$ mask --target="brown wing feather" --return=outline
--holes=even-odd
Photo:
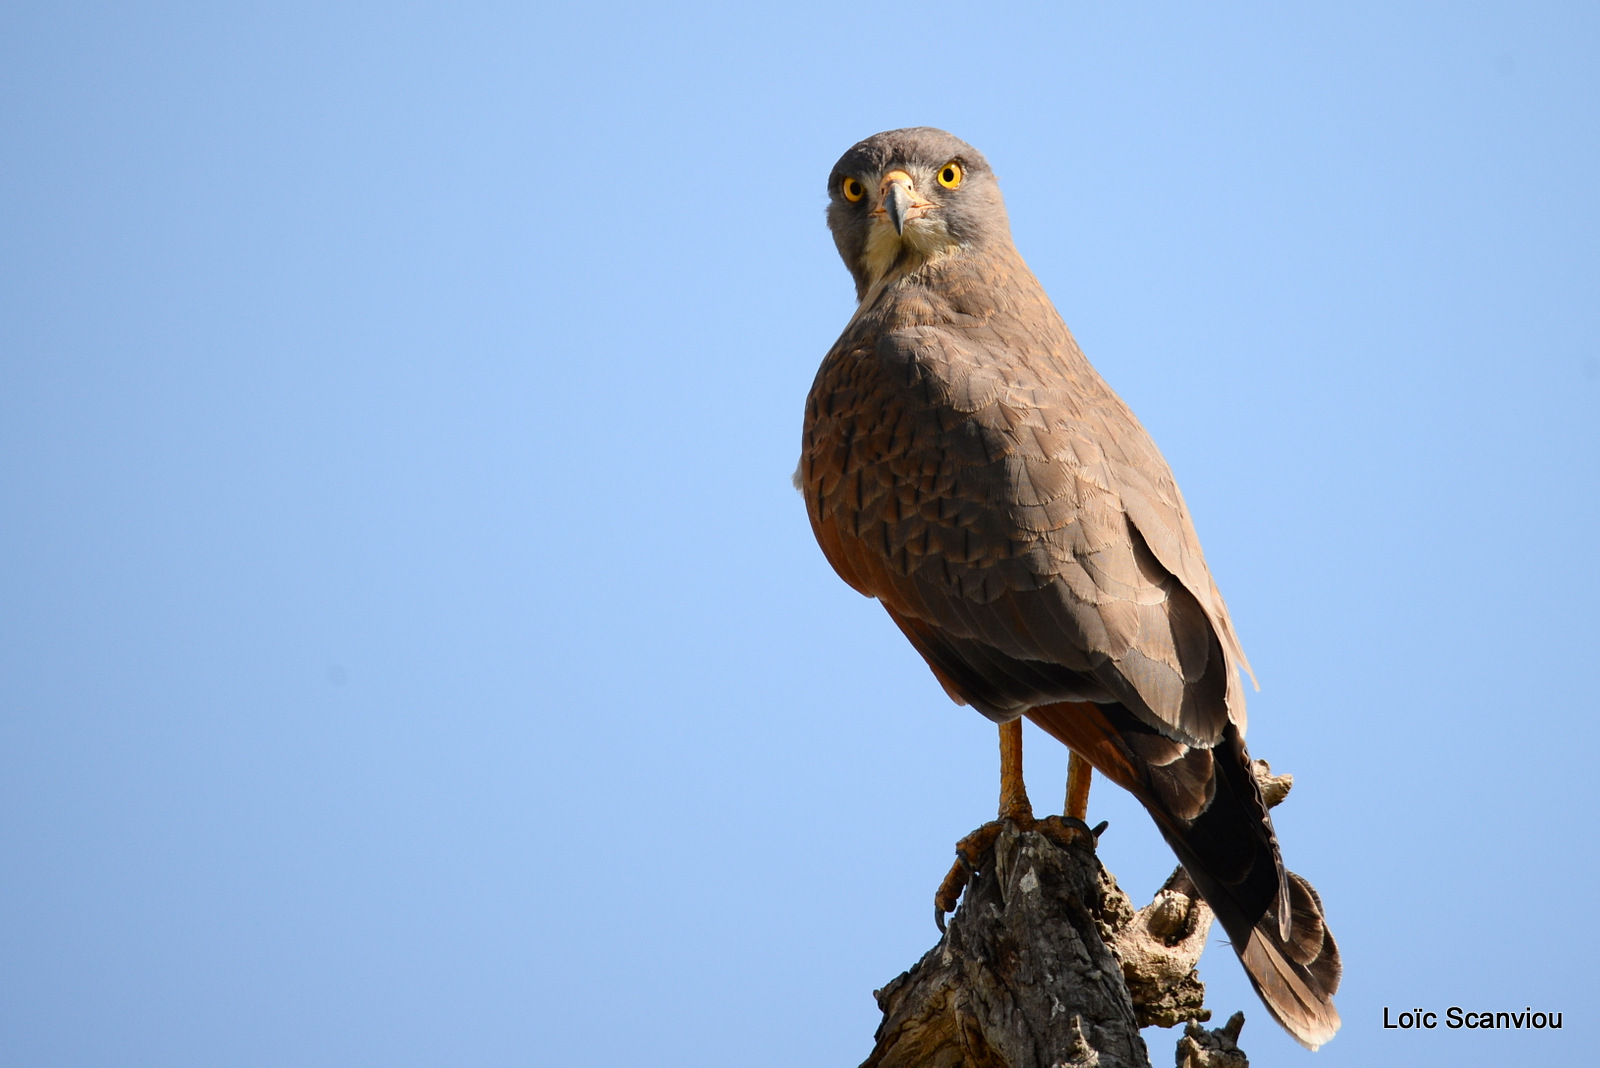
[[[1122,702],[1152,725],[1199,744],[1213,742],[1229,719],[1242,722],[1244,703],[1230,664],[1237,662],[1224,608],[1204,568],[1182,499],[1144,430],[1091,369],[1029,275],[1008,287],[987,287],[1011,299],[1033,301],[1031,316],[1006,315],[982,304],[972,278],[946,278],[916,302],[887,302],[882,313],[863,315],[828,356],[810,395],[800,476],[817,536],[835,569],[858,590],[954,636],[984,642],[1009,657],[1068,666],[1082,675],[1071,692],[1017,693],[1000,705],[969,697],[985,714],[1007,720],[1032,703],[1073,698]],[[1124,482],[1135,489],[1152,535],[1133,519],[1122,498]]]

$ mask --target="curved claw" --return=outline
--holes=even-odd
[[[1092,828],[1083,820],[1070,816],[1064,815],[1058,818],[1062,824],[1085,832],[1091,835],[1097,842],[1100,837],[1109,825],[1109,821],[1103,820]]]
[[[945,929],[944,915],[954,911],[965,887],[970,880],[972,868],[960,854],[942,881],[935,896],[936,922],[942,933]]]
[[[985,824],[956,843],[956,859],[941,883],[935,897],[936,921],[942,933],[945,929],[943,919],[944,915],[955,911],[963,891],[973,876],[979,869],[977,863],[990,848],[1005,826],[1004,822],[996,820]]]

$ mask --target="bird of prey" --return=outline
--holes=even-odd
[[[1239,672],[1250,670],[1172,474],[1144,427],[1089,363],[1013,243],[997,179],[982,154],[943,130],[914,127],[877,134],[846,151],[828,178],[827,224],[855,283],[858,307],[820,367],[807,401],[798,481],[817,540],[833,568],[856,591],[879,600],[951,697],[1002,725],[1002,816],[1032,821],[1021,782],[1020,717],[1027,717],[1143,804],[1225,929],[1254,986],[1273,1016],[1303,1045],[1315,1049],[1338,1030],[1339,955],[1314,888],[1287,870],[1245,746],[1245,697]],[[1074,792],[1080,809],[1087,797],[1085,774]]]

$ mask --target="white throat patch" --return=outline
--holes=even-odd
[[[847,331],[895,283],[926,266],[954,253],[960,246],[951,236],[943,221],[922,217],[908,222],[903,235],[896,235],[891,224],[875,224],[869,234],[863,258],[868,274],[868,285],[846,327]]]
[[[953,250],[956,244],[942,219],[928,216],[908,220],[903,234],[897,234],[888,221],[876,221],[869,232],[862,260],[867,271],[869,292],[877,291],[897,277],[918,269],[934,258]]]

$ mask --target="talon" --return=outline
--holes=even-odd
[[[1097,842],[1100,837],[1109,825],[1109,821],[1103,820],[1091,829],[1091,833],[1095,838]]]
[[[1036,830],[1045,837],[1060,847],[1067,848],[1087,844],[1092,848],[1095,844],[1091,831],[1082,821],[1070,816],[1050,816],[1038,822]]]
[[[969,871],[978,871],[978,862],[986,851],[991,848],[1003,829],[1003,824],[999,821],[990,821],[960,840],[956,845],[957,858],[966,865]]]
[[[942,933],[944,929],[943,915],[954,911],[964,888],[969,881],[971,870],[964,858],[958,857],[941,883],[935,896],[936,921]]]

